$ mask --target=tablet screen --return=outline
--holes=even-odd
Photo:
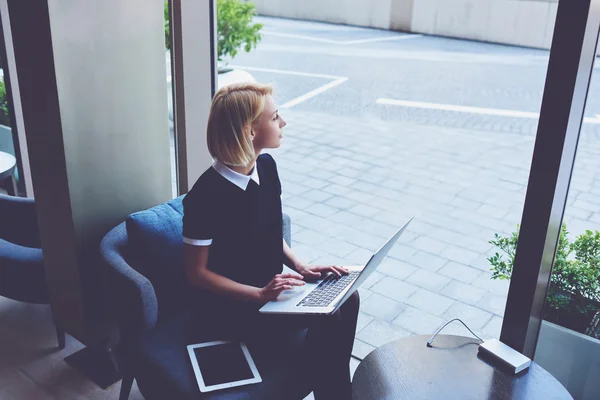
[[[195,347],[194,351],[202,377],[206,386],[210,386],[254,378],[254,376],[243,351],[239,343],[225,343],[203,347]]]

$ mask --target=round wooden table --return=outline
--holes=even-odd
[[[529,368],[515,376],[501,367],[496,367],[478,356],[478,340],[461,336],[447,335],[438,335],[434,340],[432,349],[425,345],[430,336],[413,336],[389,343],[371,352],[359,365],[355,373],[352,384],[353,400],[372,399],[411,399],[455,399],[468,400],[497,399],[573,399],[567,390],[551,375],[536,363],[532,362]]]
[[[9,195],[16,195],[17,192],[16,181],[14,177],[14,172],[16,165],[16,159],[13,155],[4,152],[0,152],[0,182],[7,190]]]

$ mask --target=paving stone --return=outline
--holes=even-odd
[[[375,221],[369,218],[365,218],[361,223],[359,229],[365,232],[378,236],[387,240],[389,238],[397,232],[398,228],[381,222]]]
[[[416,292],[419,288],[409,283],[404,282],[401,280],[387,276],[385,276],[370,288],[371,291],[390,298],[401,302],[407,299]]]
[[[439,274],[438,273],[423,269],[419,269],[408,278],[405,281],[412,284],[432,291],[438,293],[447,285],[452,281],[449,278]]]
[[[411,260],[413,256],[417,253],[417,250],[410,246],[402,243],[398,243],[389,251],[388,256],[394,258],[398,260],[406,261]],[[408,232],[404,233],[401,238],[405,239],[404,235]]]
[[[491,320],[493,314],[475,307],[460,302],[456,302],[442,314],[443,319],[449,320],[455,318],[460,318],[471,330],[480,329]]]
[[[479,277],[472,282],[472,285],[489,291],[495,294],[506,296],[508,292],[510,281],[508,280],[494,279],[496,280],[491,279],[491,273],[487,272],[483,272]]]
[[[469,284],[481,275],[481,271],[477,269],[469,267],[459,263],[452,261],[448,261],[441,269],[437,271],[438,273],[453,279]]]
[[[329,182],[317,179],[311,179],[306,179],[300,183],[313,189],[322,189],[328,186]]]
[[[499,295],[491,293],[486,293],[482,298],[476,305],[480,308],[487,311],[499,316],[504,316],[505,309],[506,305],[507,297],[506,295]]]
[[[419,309],[424,310],[432,314],[440,316],[451,306],[455,303],[455,301],[446,297],[421,288],[417,290],[414,294],[405,301],[405,303]]]
[[[323,191],[336,195],[341,196],[352,191],[352,188],[346,186],[335,184],[330,184],[322,189]]]
[[[309,207],[315,204],[316,204],[316,202],[312,200],[304,198],[305,197],[299,196],[296,196],[286,199],[285,204],[286,206],[291,207],[305,211]]]
[[[358,332],[368,325],[370,322],[374,320],[374,317],[364,313],[365,312],[359,312],[357,322],[356,332]]]
[[[373,295],[373,293],[371,290],[361,287],[358,290],[360,298],[361,304],[364,300],[365,302],[369,297]]]
[[[435,239],[431,238],[427,236],[420,236],[415,239],[411,244],[411,246],[420,250],[427,251],[425,252],[436,254],[441,252],[448,247],[448,244]]]
[[[349,186],[354,184],[358,181],[356,179],[338,175],[335,176],[329,179],[329,182],[340,185],[345,186]]]
[[[422,310],[408,306],[392,323],[418,335],[431,334],[445,322],[442,318],[428,313]]]
[[[481,329],[482,332],[490,337],[498,339],[500,336],[501,331],[502,327],[503,318],[497,316],[493,316],[491,320]]]
[[[480,255],[478,253],[455,246],[451,245],[439,253],[441,256],[449,260],[468,265],[470,263],[474,261]]]
[[[401,280],[405,280],[407,278],[413,273],[419,269],[416,267],[395,259],[388,257],[378,266],[377,271],[384,274]]]
[[[363,266],[365,265],[373,254],[374,253],[370,250],[358,247],[344,257],[351,262],[352,265]]]
[[[323,251],[327,253],[338,257],[343,258],[358,249],[360,249],[354,245],[338,239],[332,238],[317,244],[315,246]]]
[[[374,320],[366,327],[359,332],[356,336],[356,338],[374,347],[378,347],[395,340],[411,336],[410,332],[395,325],[378,320]]]
[[[413,265],[421,269],[426,269],[435,272],[439,270],[448,260],[437,256],[432,254],[421,251],[417,251],[415,254],[407,259],[406,260],[409,264]]]
[[[381,280],[382,279],[386,276],[382,274],[377,271],[373,271],[369,277],[361,284],[361,288],[363,288],[371,290],[371,287]]]
[[[351,208],[357,205],[357,202],[343,197],[341,196],[334,196],[336,197],[331,197],[323,203],[327,205],[334,207],[338,209],[343,210],[350,208]]]
[[[292,183],[288,184],[282,183],[282,189],[283,193],[285,193],[293,195],[301,195],[311,190],[310,188],[305,186],[298,183]]]
[[[330,237],[309,229],[305,229],[305,230],[297,234],[293,239],[295,241],[304,244],[308,246],[314,246],[322,243],[330,239]]]
[[[340,211],[328,217],[328,225],[331,227],[332,221],[347,226],[355,226],[362,223],[364,217],[345,211]]]
[[[319,265],[331,265],[342,266],[347,265],[347,261],[346,260],[335,256],[330,254],[326,254],[319,257],[312,261],[312,264]]]
[[[380,210],[374,207],[364,204],[359,204],[355,206],[348,209],[349,212],[354,213],[360,215],[364,217],[370,217],[374,215],[379,212],[380,212]]]
[[[352,352],[352,356],[356,357],[360,359],[363,359],[374,350],[377,348],[361,340],[355,338]]]
[[[329,231],[328,231],[332,224],[330,219],[306,213],[305,212],[305,216],[299,221],[292,220],[292,225],[296,224],[320,233],[323,234],[331,235]]]
[[[325,192],[321,190],[310,190],[301,196],[305,198],[316,202],[323,202],[333,197],[333,195],[329,193]]]
[[[283,213],[288,215],[292,220],[292,224],[296,224],[300,221],[301,221],[308,216],[312,215],[307,213],[306,212],[293,207],[286,206],[284,205],[283,209]]]
[[[305,208],[305,211],[312,214],[323,217],[329,217],[339,211],[338,209],[324,204],[314,204]]]
[[[396,318],[406,307],[406,306],[399,302],[376,293],[372,294],[366,301],[361,303],[361,312],[377,318],[377,320],[390,322]]]
[[[455,280],[453,280],[439,292],[446,296],[451,298],[468,304],[475,305],[480,301],[487,292],[486,290],[475,287]]]
[[[301,243],[293,243],[292,250],[299,260],[303,262],[312,263],[316,259],[322,256],[322,252],[313,247],[305,245]]]

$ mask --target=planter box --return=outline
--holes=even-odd
[[[593,338],[543,320],[540,332],[534,360],[562,383],[575,399],[590,400],[596,400],[600,398],[600,341]]]

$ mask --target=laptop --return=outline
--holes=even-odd
[[[407,227],[413,218],[410,218],[377,252],[373,254],[365,266],[356,266],[346,267],[349,273],[340,277],[333,273],[329,273],[325,278],[314,282],[308,282],[303,286],[298,286],[291,290],[283,291],[276,300],[267,302],[258,312],[268,314],[319,314],[328,315],[332,314],[351,296],[379,265]]]

